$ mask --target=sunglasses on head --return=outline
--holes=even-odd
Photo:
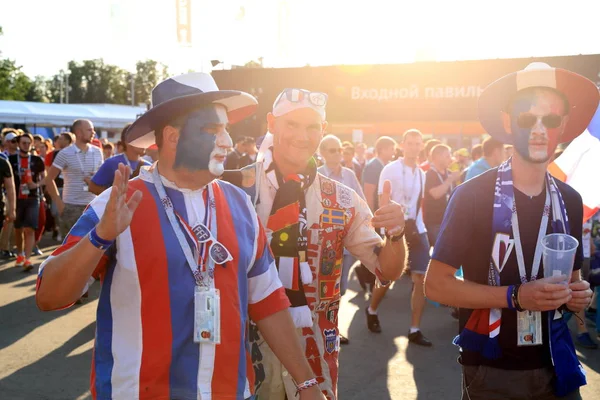
[[[327,93],[317,92],[311,92],[307,90],[303,89],[291,88],[285,88],[281,93],[274,104],[278,104],[284,96],[288,99],[287,100],[293,103],[299,103],[304,101],[305,97],[307,97],[309,102],[313,105],[317,107],[325,107],[327,103],[328,97]]]
[[[342,153],[343,148],[330,148],[326,150],[328,151],[327,152],[331,154],[337,154]]]
[[[549,114],[542,116],[537,116],[533,114],[529,113],[523,113],[518,116],[517,123],[520,128],[529,129],[533,127],[540,121],[546,128],[551,129],[558,128],[561,124],[564,117],[556,114]]]

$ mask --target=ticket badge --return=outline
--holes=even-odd
[[[220,295],[219,290],[203,288],[197,286],[195,289],[194,304],[195,311],[194,332],[194,343],[207,343],[220,344],[221,337],[220,314]]]
[[[21,187],[21,194],[24,195],[28,195],[30,194],[30,190],[27,184],[22,184]]]
[[[541,345],[543,344],[542,331],[542,314],[538,311],[525,311],[521,312],[517,312],[517,334],[518,332],[517,342],[518,346],[530,346]]]
[[[89,188],[87,184],[83,184],[83,190],[84,192],[88,192],[89,190]]]

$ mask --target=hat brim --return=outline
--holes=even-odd
[[[258,103],[256,99],[251,95],[245,92],[229,90],[222,90],[195,94],[176,98],[165,102],[153,107],[136,120],[130,127],[126,135],[126,142],[134,147],[143,148],[147,148],[155,143],[155,137],[154,130],[158,127],[178,117],[186,114],[195,109],[212,104],[221,104],[227,109],[228,121],[230,124],[234,124],[252,115],[256,110]]]
[[[505,131],[502,114],[506,111],[516,93],[525,89],[537,87],[554,89],[563,95],[569,102],[568,119],[560,142],[569,142],[578,136],[587,128],[598,106],[600,98],[600,93],[594,83],[588,79],[570,71],[558,68],[540,70],[534,69],[512,73],[490,84],[482,93],[479,99],[478,106],[479,121],[488,134],[505,144],[513,144],[512,135]]]

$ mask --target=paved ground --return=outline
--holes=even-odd
[[[410,283],[404,280],[397,283],[379,310],[384,333],[378,335],[370,334],[366,328],[363,308],[366,303],[364,294],[357,292],[358,284],[353,280],[341,306],[340,328],[351,340],[350,346],[343,347],[340,359],[341,370],[339,397],[343,400],[459,399],[460,395],[460,372],[456,362],[457,350],[450,342],[456,331],[456,321],[452,320],[447,309],[428,305],[424,319],[423,330],[435,345],[430,349],[408,346],[406,335],[409,321],[409,297]],[[14,268],[11,263],[0,264],[0,400],[68,400],[89,398],[89,370],[95,325],[94,321],[99,285],[95,283],[90,293],[90,301],[84,305],[53,313],[43,313],[37,310],[34,300],[35,274],[27,275]],[[582,390],[584,399],[600,399],[600,351],[583,350],[579,355],[587,370],[589,385]]]

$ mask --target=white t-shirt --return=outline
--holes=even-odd
[[[98,170],[103,162],[103,154],[101,149],[95,146],[88,144],[86,152],[82,152],[75,144],[73,144],[59,152],[54,161],[53,166],[61,170],[64,180],[63,195],[62,193],[63,200],[66,204],[79,205],[86,205],[96,198],[96,195],[83,188],[87,186],[83,177],[92,177]]]
[[[408,211],[407,219],[415,219],[419,233],[425,233],[426,229],[423,221],[422,208],[422,200],[424,193],[425,174],[416,164],[414,168],[409,167],[404,164],[403,159],[399,159],[386,165],[382,170],[379,181],[378,194],[382,195],[384,183],[388,179],[391,183],[392,191],[391,196],[391,200],[405,207]],[[417,204],[421,204],[421,208],[417,209]],[[421,202],[418,201],[421,196]]]

